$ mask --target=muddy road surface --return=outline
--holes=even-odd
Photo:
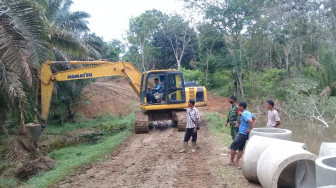
[[[55,185],[54,187],[125,187],[216,187],[260,187],[245,180],[241,174],[241,170],[238,170],[231,166],[225,166],[224,164],[228,159],[228,149],[218,146],[208,132],[208,128],[205,124],[198,133],[197,149],[195,153],[191,153],[191,145],[189,144],[187,153],[178,153],[181,149],[184,132],[177,132],[177,128],[171,128],[164,130],[153,130],[146,134],[132,134],[128,141],[110,155],[108,160],[103,162],[94,164],[81,168],[76,175],[71,176]],[[233,180],[225,175],[231,176],[230,173],[239,174],[239,177]]]
[[[136,134],[132,133],[128,140],[116,150],[109,155],[104,161],[79,168],[76,175],[69,176],[52,187],[91,187],[175,187],[198,187],[202,188],[207,187],[261,187],[250,183],[242,176],[241,170],[237,170],[234,166],[225,166],[224,164],[228,161],[229,153],[227,146],[219,146],[216,142],[214,137],[209,134],[207,124],[204,119],[204,112],[209,111],[214,112],[227,110],[229,104],[226,98],[208,95],[208,106],[200,108],[202,120],[201,128],[198,133],[197,148],[195,153],[191,153],[191,139],[189,142],[187,153],[178,153],[182,148],[182,144],[184,136],[184,132],[179,132],[173,127],[163,130],[158,129],[152,130],[147,134]],[[102,90],[109,90],[113,84],[113,88],[117,86],[127,87],[131,93],[131,88],[122,81],[111,81],[104,84],[98,83],[89,87],[97,87]],[[112,92],[103,97],[109,99],[116,96]],[[101,95],[98,99],[94,94],[90,101],[101,100]],[[108,109],[97,109],[97,112],[101,112]],[[87,115],[92,116],[92,114]]]
[[[80,174],[71,177],[59,183],[56,187],[226,187],[226,183],[218,177],[212,167],[221,161],[219,156],[214,151],[215,149],[210,140],[205,127],[202,127],[202,131],[198,132],[198,147],[195,153],[191,153],[191,148],[190,144],[186,153],[178,153],[182,145],[182,141],[184,134],[183,132],[177,132],[177,128],[170,128],[166,130],[158,130],[150,131],[149,134],[133,134],[128,141],[124,144],[116,151],[111,154],[111,159],[106,162],[95,164],[81,170]]]

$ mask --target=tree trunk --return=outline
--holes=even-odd
[[[243,82],[242,77],[242,73],[240,70],[240,75],[238,72],[238,79],[240,87],[241,95],[242,99],[246,100],[245,99],[244,97]]]
[[[284,46],[283,47],[285,57],[286,69],[287,73],[289,73],[289,53],[291,49],[292,45],[291,44],[287,44]]]
[[[206,80],[208,80],[208,66],[209,60],[207,60],[206,63]]]
[[[298,67],[297,67],[299,71],[300,72],[301,72],[303,60],[303,47],[300,41],[299,44],[299,48],[300,52],[299,57]]]
[[[237,96],[237,81],[234,77],[233,82],[233,95],[236,96]]]
[[[143,72],[145,72],[146,71],[144,63],[144,48],[143,46],[141,50],[142,58],[142,64]]]
[[[143,72],[145,72],[146,71],[144,59],[144,52],[145,44],[145,40],[140,43],[142,43],[141,46],[141,50],[142,60],[142,64]]]
[[[182,70],[181,69],[181,60],[179,59],[177,59],[178,71]]]
[[[24,114],[21,103],[20,101],[18,107],[19,107],[18,111],[19,110],[20,117],[20,121],[18,125],[18,133],[19,135],[23,134],[23,126],[25,123],[25,119]]]

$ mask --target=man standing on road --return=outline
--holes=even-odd
[[[257,118],[250,112],[246,110],[247,104],[245,101],[241,101],[238,105],[238,110],[242,112],[241,117],[241,124],[240,122],[238,133],[230,147],[231,149],[230,156],[230,160],[228,164],[233,165],[231,164],[236,164],[240,170],[241,167],[239,165],[239,161],[243,153],[243,150],[248,139],[248,135],[255,125],[257,121]],[[234,158],[238,149],[238,152],[237,157],[235,161],[234,163]]]
[[[236,102],[236,97],[232,95],[230,98],[230,102],[231,106],[229,107],[229,111],[226,123],[225,124],[226,128],[229,122],[230,126],[230,130],[232,139],[234,140],[235,137],[238,132],[238,128],[236,128],[236,126],[238,115],[238,106]]]
[[[192,152],[195,152],[196,148],[197,132],[197,126],[200,118],[199,111],[194,107],[195,103],[195,100],[191,99],[190,98],[188,105],[189,108],[187,110],[187,122],[184,139],[183,148],[180,152],[181,153],[182,153],[186,152],[188,144],[188,142],[190,139],[191,136],[192,138]]]
[[[274,128],[279,126],[280,124],[280,119],[278,113],[274,108],[274,102],[273,100],[269,100],[267,101],[268,117],[267,128]]]

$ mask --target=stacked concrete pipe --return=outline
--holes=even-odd
[[[335,186],[336,188],[336,155],[328,155],[330,156],[326,156],[318,158],[315,162],[316,168],[316,185],[317,187],[331,186]]]
[[[261,155],[268,147],[277,148],[277,147],[282,145],[287,146],[294,146],[298,149],[307,149],[307,148],[306,144],[302,143],[283,140],[271,138],[256,135],[250,138],[248,142],[244,152],[243,162],[242,167],[242,171],[244,176],[247,180],[256,182],[258,183],[259,181],[257,173],[257,164]]]
[[[320,145],[319,157],[322,157],[332,155],[336,155],[336,142],[322,142],[321,147]]]
[[[287,140],[291,141],[292,139],[292,131],[286,129],[274,128],[253,128],[249,134],[249,138],[250,138],[255,135],[263,136],[266,137],[275,138],[283,140]]]
[[[294,145],[281,144],[274,147],[268,147],[261,155],[258,162],[257,167],[257,172],[258,178],[262,187],[272,188],[283,187],[310,188],[316,188],[316,180],[315,161],[317,156],[305,150]]]

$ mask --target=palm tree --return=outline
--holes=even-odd
[[[24,89],[25,85],[31,86],[33,78],[36,73],[33,69],[37,70],[42,62],[50,56],[50,44],[49,44],[44,22],[40,11],[36,11],[38,4],[33,1],[13,0],[0,0],[0,46],[1,76],[2,80],[0,83],[1,93],[7,100],[0,103],[1,110],[6,109],[1,107],[8,107],[11,109],[17,108],[20,115],[20,122],[24,124],[24,110],[27,106],[27,95]],[[1,113],[8,113],[8,110]]]
[[[72,4],[72,0],[0,0],[0,94],[1,98],[0,103],[0,114],[5,114],[0,117],[0,122],[8,117],[11,112],[15,111],[19,112],[20,125],[24,124],[25,116],[28,106],[28,97],[33,96],[32,89],[34,84],[33,80],[39,79],[36,77],[42,63],[49,59],[61,60],[78,59],[86,59],[90,48],[90,43],[85,43],[84,35],[89,31],[86,20],[89,16],[87,13],[79,11],[71,12],[69,8]],[[96,48],[97,54],[100,53]]]

